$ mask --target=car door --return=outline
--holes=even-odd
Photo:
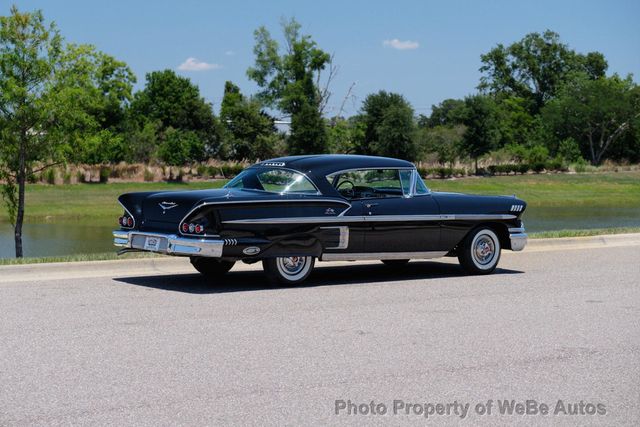
[[[367,228],[364,238],[364,247],[366,252],[421,252],[438,251],[440,244],[440,233],[439,210],[438,206],[434,199],[430,194],[417,196],[380,198],[361,200]]]

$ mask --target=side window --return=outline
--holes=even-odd
[[[349,199],[381,198],[390,197],[401,197],[405,194],[409,194],[411,182],[411,170],[385,169],[367,169],[346,172],[336,175],[336,174],[328,176],[327,179],[333,184],[340,194]]]
[[[429,190],[424,183],[421,177],[418,175],[416,183],[416,195],[421,195],[430,193],[429,192]]]

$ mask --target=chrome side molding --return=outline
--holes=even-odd
[[[448,251],[423,251],[419,252],[388,252],[366,253],[324,253],[320,258],[321,261],[346,261],[369,260],[387,260],[410,259],[426,259],[439,258],[446,255]]]

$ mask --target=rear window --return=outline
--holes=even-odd
[[[315,194],[319,192],[314,185],[307,177],[300,173],[291,170],[278,168],[250,168],[242,172],[226,185],[225,188],[247,189],[265,191],[277,193],[292,193]]]

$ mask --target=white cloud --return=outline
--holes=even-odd
[[[188,57],[183,63],[178,66],[178,70],[183,71],[203,71],[221,68],[221,65],[213,63],[207,63],[199,60],[193,57]]]
[[[406,40],[402,41],[396,38],[389,40],[383,40],[383,46],[393,48],[399,50],[411,50],[419,48],[419,43],[416,41]]]
[[[230,56],[231,56],[235,55],[235,52],[233,50],[229,50],[225,52],[225,55]]]

